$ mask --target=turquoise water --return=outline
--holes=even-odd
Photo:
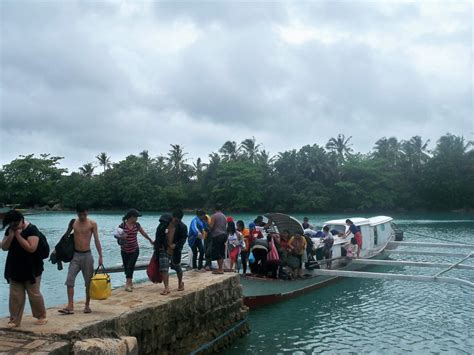
[[[474,289],[457,285],[357,279],[346,279],[303,296],[252,311],[249,317],[252,332],[237,342],[226,353],[230,354],[255,353],[269,354],[346,353],[449,353],[474,354]],[[397,224],[404,229],[406,240],[438,242],[427,236],[474,243],[474,214],[427,214],[423,215],[405,215],[395,216]],[[120,265],[120,252],[111,234],[113,230],[120,222],[121,215],[117,213],[91,214],[91,217],[97,221],[104,251],[105,265]],[[57,272],[56,267],[46,262],[42,288],[48,306],[66,303],[66,289],[63,285],[66,277],[66,269]],[[29,216],[29,220],[45,232],[52,244],[60,238],[73,214],[67,213],[55,213]],[[433,274],[440,269],[408,267],[379,268],[370,270],[416,274]],[[139,221],[149,234],[153,236],[160,214],[146,214]],[[0,315],[5,316],[8,311],[8,288],[5,280],[0,278]],[[392,258],[408,260],[453,262],[457,259],[442,257],[394,256]],[[341,215],[309,215],[313,224],[320,225],[326,220],[346,217]],[[469,270],[454,270],[445,276],[461,277],[474,282],[474,273]],[[141,241],[141,261],[148,261],[152,250],[143,237]],[[112,274],[112,281],[115,288],[124,284],[123,274]],[[79,276],[77,283],[77,298],[83,298],[82,280]],[[255,215],[233,215],[248,223]],[[144,271],[136,273],[136,279],[146,280]],[[0,253],[0,265],[3,269],[6,253]],[[188,224],[192,216],[186,215],[184,221]],[[474,258],[465,263],[474,265]],[[426,235],[415,235],[410,232]]]

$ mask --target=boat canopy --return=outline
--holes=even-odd
[[[382,224],[389,222],[393,220],[393,218],[386,216],[375,216],[377,217],[373,217],[369,218],[370,224],[370,226],[374,226]]]
[[[370,224],[370,220],[366,218],[354,217],[356,218],[349,218],[354,224],[358,226]],[[346,225],[346,219],[338,219],[336,220],[325,221],[324,226],[329,225]]]
[[[277,228],[280,234],[283,230],[288,230],[290,233],[292,235],[296,233],[304,234],[304,230],[300,222],[296,219],[288,215],[280,213],[268,213],[263,216],[272,221]]]

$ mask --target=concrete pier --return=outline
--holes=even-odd
[[[200,353],[209,353],[218,351],[229,344],[236,338],[248,332],[248,326],[245,320],[248,311],[242,300],[242,291],[238,276],[234,274],[215,275],[190,271],[184,275],[185,291],[178,292],[176,277],[170,277],[171,294],[165,296],[159,295],[164,285],[147,283],[137,285],[133,292],[126,292],[122,289],[114,290],[111,297],[107,300],[91,302],[92,314],[83,314],[83,301],[75,303],[75,315],[61,315],[57,310],[63,307],[48,308],[48,324],[41,326],[34,325],[35,319],[30,316],[25,316],[20,327],[10,330],[6,328],[7,318],[0,320],[0,353],[106,354],[187,354],[201,348]],[[61,284],[57,292],[66,292]],[[210,346],[201,347],[211,342]]]

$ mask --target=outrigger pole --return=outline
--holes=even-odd
[[[386,244],[389,246],[397,247],[399,246],[403,246],[424,247],[430,247],[451,248],[466,248],[473,249],[474,251],[474,245],[472,244],[454,243],[441,243],[421,242],[399,241],[391,241]]]
[[[453,265],[448,263],[432,262],[424,262],[410,261],[388,260],[364,259],[354,259],[350,262],[353,264],[366,265],[372,266],[370,265],[387,266],[411,266],[422,267],[443,268],[447,268]],[[458,264],[453,267],[459,269],[474,270],[474,265]]]
[[[474,283],[469,281],[457,278],[447,277],[442,277],[423,275],[411,275],[401,274],[383,273],[369,272],[357,271],[335,270],[321,269],[317,269],[312,271],[314,275],[359,278],[378,279],[401,280],[408,281],[431,282],[436,282],[458,284],[474,287]]]
[[[452,264],[436,262],[425,262],[369,259],[353,259],[351,263],[362,265],[402,266],[417,266],[422,267],[445,268],[433,276],[427,275],[414,275],[391,273],[370,272],[360,271],[338,270],[318,269],[311,271],[315,275],[341,277],[400,280],[426,282],[436,282],[449,283],[469,286],[474,287],[474,283],[470,281],[453,277],[445,277],[441,275],[453,269],[459,269],[474,270],[474,265],[461,264],[468,259],[474,257],[474,251],[467,254],[430,251],[398,250],[385,250],[382,253],[391,254],[420,255],[438,256],[461,257],[462,259]],[[390,242],[386,245],[394,247],[400,246],[423,247],[460,248],[465,248],[474,249],[474,245],[468,244],[436,243],[412,242]]]

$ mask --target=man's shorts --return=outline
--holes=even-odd
[[[212,260],[218,260],[225,259],[226,257],[226,243],[228,238],[227,234],[223,234],[213,237],[212,238],[212,253],[211,251]]]
[[[72,259],[69,264],[68,273],[65,285],[68,287],[74,287],[77,275],[81,270],[84,280],[85,286],[89,287],[90,282],[94,272],[94,262],[93,257],[91,251],[85,252],[79,252],[75,251]]]
[[[159,264],[160,272],[168,272],[170,267],[178,273],[183,273],[180,263],[176,264],[173,263],[172,256],[168,255],[169,254],[165,251],[160,251],[159,254]]]

